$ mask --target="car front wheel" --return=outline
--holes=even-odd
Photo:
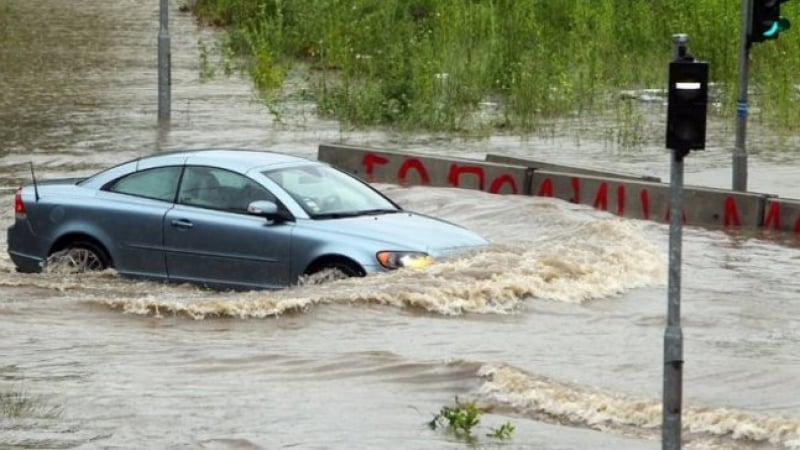
[[[329,263],[322,267],[318,272],[327,272],[331,273],[334,279],[338,279],[354,277],[360,277],[365,275],[363,269],[352,263],[341,261],[336,261],[338,262]]]
[[[303,278],[302,284],[319,284],[342,279],[354,277],[362,277],[366,275],[365,271],[357,264],[353,262],[345,260],[331,260],[320,264],[309,270]]]

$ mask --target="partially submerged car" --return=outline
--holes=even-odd
[[[8,230],[8,253],[19,272],[40,272],[53,255],[62,255],[74,272],[113,268],[121,275],[176,282],[189,282],[217,288],[282,288],[294,284],[304,275],[332,269],[346,276],[359,276],[406,267],[424,267],[433,260],[485,246],[487,241],[473,232],[452,223],[405,210],[364,181],[324,163],[278,153],[249,150],[208,149],[162,153],[136,159],[102,171],[87,178],[40,181],[21,187],[14,196],[15,222]]]

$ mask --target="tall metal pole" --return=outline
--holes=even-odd
[[[670,227],[669,236],[668,302],[668,311],[667,324],[664,337],[664,375],[662,431],[662,449],[667,450],[677,450],[681,448],[682,381],[683,353],[683,338],[680,320],[681,266],[682,238],[682,213],[683,165],[684,153],[675,149],[671,155]]]
[[[667,324],[664,337],[664,360],[662,426],[662,450],[677,450],[681,448],[682,377],[683,357],[683,339],[680,318],[682,228],[683,160],[689,150],[673,150],[671,154],[669,254],[668,283],[668,311]],[[673,35],[674,55],[685,55],[688,38],[685,34]]]
[[[169,123],[171,114],[171,67],[170,38],[168,28],[168,0],[160,0],[160,27],[158,35],[158,119],[159,125],[164,125]]]
[[[733,155],[732,190],[747,192],[747,163],[746,140],[746,128],[748,108],[747,97],[750,40],[749,39],[752,9],[752,0],[741,0],[742,5],[739,62],[738,97],[737,106],[736,141]]]

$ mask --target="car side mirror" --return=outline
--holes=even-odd
[[[292,220],[292,218],[286,211],[281,211],[276,203],[268,200],[257,200],[248,204],[247,211],[248,214],[262,217],[278,222]]]

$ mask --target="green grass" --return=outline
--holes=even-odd
[[[425,129],[435,131],[467,131],[482,128],[532,130],[556,118],[612,110],[635,121],[615,139],[636,145],[637,117],[618,104],[620,90],[665,87],[673,33],[688,33],[692,54],[709,62],[722,116],[734,116],[737,90],[740,8],[740,0],[253,0],[194,0],[190,7],[204,23],[226,27],[225,51],[236,55],[264,97],[281,86],[289,70],[300,62],[312,69],[314,98],[322,113],[356,126],[386,125],[401,129]],[[792,28],[777,40],[753,46],[751,70],[752,102],[761,112],[756,118],[793,130],[800,123],[794,67],[800,63],[800,31]],[[800,2],[787,2],[782,7],[784,16],[800,18]],[[488,117],[479,114],[482,102],[493,101],[500,105],[496,114]]]

